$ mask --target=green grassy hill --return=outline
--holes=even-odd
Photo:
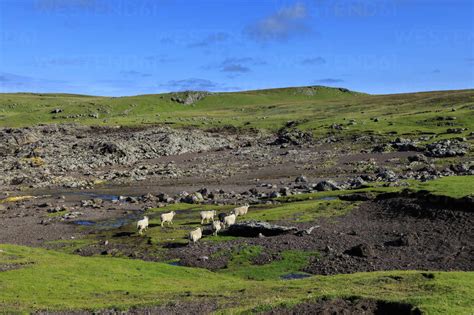
[[[214,93],[191,105],[184,105],[173,101],[174,93],[123,97],[104,97],[64,94],[36,94],[30,93],[0,94],[0,126],[19,127],[47,123],[59,123],[72,122],[90,125],[120,125],[135,126],[155,124],[164,124],[178,127],[185,126],[195,126],[201,128],[229,126],[275,130],[281,127],[289,120],[298,121],[300,129],[311,130],[316,136],[334,132],[345,134],[361,133],[390,134],[396,133],[400,134],[445,133],[448,128],[474,128],[474,90],[445,91],[386,95],[369,95],[350,91],[345,89],[322,87],[312,87],[288,88],[226,93]],[[344,130],[335,130],[331,128],[332,123],[344,126]],[[61,113],[50,113],[55,109],[62,109]]]

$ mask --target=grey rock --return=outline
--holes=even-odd
[[[321,227],[318,225],[314,226],[311,226],[310,228],[302,230],[296,232],[295,235],[299,236],[310,235],[311,235],[311,234],[315,229]]]
[[[282,196],[289,196],[293,193],[291,193],[291,189],[288,187],[282,187],[279,192]]]
[[[425,155],[421,154],[418,154],[410,156],[408,158],[409,163],[410,162],[421,162],[426,163],[428,162],[428,158]]]
[[[301,175],[299,176],[295,179],[295,183],[307,183],[308,181],[306,177],[307,176]]]
[[[281,197],[281,194],[280,193],[276,191],[272,191],[269,196],[271,198],[277,198]]]
[[[192,105],[201,100],[207,96],[211,94],[211,93],[204,91],[183,91],[185,92],[174,93],[172,97],[171,98],[172,101],[177,102],[184,105]]]
[[[345,251],[344,253],[351,256],[362,257],[366,258],[374,256],[374,251],[370,244],[366,244],[364,243],[355,246]]]
[[[432,157],[448,157],[461,156],[466,154],[470,147],[469,143],[464,143],[456,139],[444,139],[427,145],[425,151],[425,155]]]
[[[384,169],[379,169],[376,175],[378,180],[393,182],[397,180],[397,176],[396,175],[393,171]]]
[[[417,142],[411,139],[405,138],[398,138],[393,141],[392,143],[392,147],[393,147],[399,151],[417,151],[419,150]]]
[[[298,230],[296,227],[271,224],[267,222],[259,221],[249,221],[245,222],[240,222],[230,226],[227,230],[226,234],[234,236],[253,237],[257,237],[260,233],[266,236],[273,236],[292,233],[296,232]]]
[[[325,180],[320,182],[315,186],[315,190],[320,191],[325,191],[340,190],[340,188],[334,181],[330,180]]]

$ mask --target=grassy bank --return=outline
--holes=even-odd
[[[115,307],[121,309],[126,309],[132,306],[156,305],[165,304],[172,301],[190,301],[198,299],[211,299],[223,307],[235,312],[256,309],[266,309],[278,305],[291,305],[303,300],[321,297],[347,297],[354,296],[411,303],[430,314],[470,314],[474,303],[474,272],[433,272],[433,277],[427,277],[416,271],[359,273],[350,275],[316,276],[307,279],[287,281],[279,280],[267,280],[263,281],[245,280],[238,274],[234,275],[214,273],[205,270],[117,258],[83,257],[39,249],[9,245],[0,245],[0,267],[15,265],[17,269],[0,272],[0,308],[7,313],[47,310],[99,309]],[[270,267],[264,265],[252,268],[261,268],[262,272]]]

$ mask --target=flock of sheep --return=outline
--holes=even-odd
[[[216,210],[204,211],[200,212],[201,221],[201,225],[208,223],[212,220],[212,227],[213,233],[216,237],[220,230],[235,224],[237,217],[246,215],[248,211],[249,206],[250,205],[246,204],[242,206],[237,207],[232,210],[230,214],[222,213],[218,214],[218,221],[213,220],[216,215]],[[143,216],[145,217],[137,222],[137,229],[139,234],[142,235],[147,229],[149,224],[149,220],[148,216]],[[171,211],[171,212],[160,214],[161,224],[163,228],[164,223],[173,224],[173,219],[177,212]],[[189,240],[195,243],[202,238],[202,229],[203,228],[199,227],[189,233]]]

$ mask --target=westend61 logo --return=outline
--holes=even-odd
[[[396,16],[400,4],[408,0],[352,0],[354,1],[346,0],[316,0],[316,4],[318,8],[316,11],[316,15],[323,16],[346,17],[364,17],[387,16]]]
[[[33,57],[32,65],[39,68],[62,67],[64,66],[73,67],[84,69],[99,69],[118,68],[149,69],[158,69],[163,63],[172,62],[175,60],[161,55],[140,56],[138,55],[120,55],[116,56],[106,55],[98,55],[79,55],[75,56],[71,55],[62,55],[42,57]]]
[[[153,16],[158,14],[161,6],[161,0],[138,0],[134,1],[126,0],[35,0],[34,7],[35,9],[44,14],[60,15],[69,16],[78,14],[99,15],[130,16]]]

